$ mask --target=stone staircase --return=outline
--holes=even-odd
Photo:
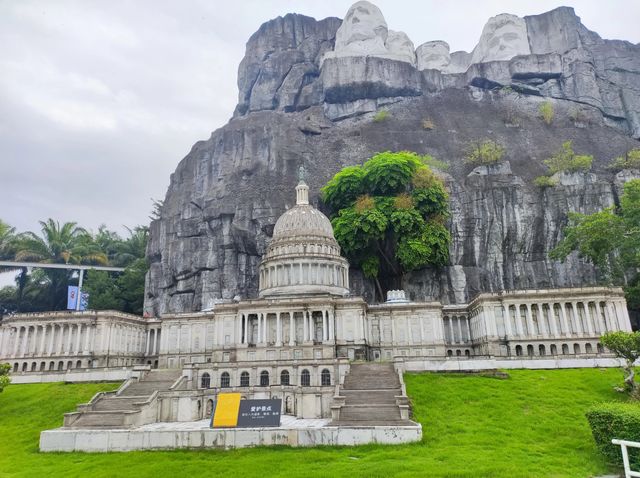
[[[119,391],[102,393],[95,396],[89,404],[79,405],[76,412],[64,414],[64,428],[88,428],[97,429],[120,428],[129,428],[151,422],[148,417],[154,413],[143,413],[153,407],[158,391],[169,390],[181,376],[181,370],[150,370],[139,380],[131,379],[123,384]]]
[[[403,387],[398,374],[392,364],[378,363],[353,363],[342,384],[332,406],[332,425],[343,426],[374,426],[378,425],[395,426],[411,426],[416,425],[409,420],[409,400],[403,392]]]

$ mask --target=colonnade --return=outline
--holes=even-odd
[[[246,312],[238,314],[238,335],[242,345],[262,345],[273,344],[281,347],[286,341],[289,346],[301,343],[324,342],[333,342],[335,335],[333,310],[322,310],[316,311],[302,310],[286,312],[279,311],[275,312],[256,312],[252,313]],[[297,336],[298,325],[302,321],[302,337]],[[288,323],[288,337],[284,337],[285,323]],[[273,324],[275,320],[275,334],[270,330],[269,323]],[[256,325],[256,334],[252,333],[252,325]],[[320,334],[316,333],[320,328]]]
[[[469,316],[459,315],[457,316],[444,316],[443,320],[445,339],[445,343],[465,343],[470,342],[472,336],[470,326]]]
[[[95,324],[87,323],[79,323],[64,322],[43,325],[33,324],[5,327],[0,328],[0,355],[6,358],[63,355],[74,355],[87,354],[92,351],[96,332]]]
[[[327,264],[327,261],[319,262],[304,261],[294,262],[287,261],[280,264],[275,262],[271,265],[266,265],[260,269],[260,289],[265,289],[284,286],[299,285],[323,285],[343,287],[348,288],[348,270],[343,264]]]
[[[603,334],[608,331],[617,330],[630,330],[626,308],[622,305],[611,301],[597,300],[577,301],[529,302],[523,304],[516,302],[509,302],[501,304],[504,332],[507,337],[524,337],[537,336],[545,338],[563,336],[584,336],[591,337]]]

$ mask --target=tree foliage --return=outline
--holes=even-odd
[[[572,141],[566,141],[556,153],[542,162],[549,168],[549,174],[554,174],[560,172],[570,172],[587,171],[591,169],[593,160],[593,156],[589,155],[577,155],[573,150]]]
[[[504,147],[495,141],[490,139],[481,140],[472,142],[468,145],[465,157],[467,163],[475,166],[496,164],[502,160],[505,151]]]
[[[399,281],[405,272],[428,266],[441,266],[447,263],[450,235],[443,223],[448,216],[448,195],[442,182],[425,163],[425,159],[412,152],[387,152],[377,154],[362,165],[346,167],[335,175],[322,190],[324,203],[330,208],[335,236],[351,263],[361,268],[366,276],[375,280],[381,300],[386,290],[399,287]]]
[[[545,101],[539,105],[538,109],[540,116],[547,125],[549,125],[553,122],[554,116],[554,109],[553,104],[549,101]]]
[[[626,290],[627,300],[631,307],[640,307],[640,290],[638,270],[640,266],[640,180],[636,179],[629,181],[625,184],[618,209],[612,207],[589,215],[569,213],[569,225],[564,231],[564,238],[550,254],[551,258],[564,261],[569,254],[575,251],[579,256],[588,260],[601,269],[608,281],[619,280],[627,273],[631,279]]]
[[[640,169],[640,148],[635,148],[630,150],[623,156],[618,157],[613,160],[608,168],[614,171],[618,171],[626,169]]]
[[[6,386],[10,383],[10,378],[9,373],[11,369],[11,368],[10,364],[6,363],[0,363],[0,392],[2,392]]]
[[[51,263],[108,265],[127,268],[122,274],[99,271],[90,271],[86,274],[83,290],[90,292],[89,307],[96,309],[112,309],[141,314],[144,294],[144,276],[148,267],[144,259],[148,237],[148,227],[139,226],[128,230],[130,236],[124,239],[116,232],[108,230],[103,224],[95,235],[73,222],[63,223],[50,219],[40,222],[42,233],[26,232],[19,234],[0,220],[0,253],[4,258],[12,260]],[[6,287],[0,290],[0,313],[59,310],[66,308],[67,287],[77,283],[77,274],[74,270],[52,269],[34,269],[30,274],[25,267],[17,278],[17,287]]]
[[[602,344],[615,354],[616,356],[625,360],[625,366],[623,367],[625,388],[634,398],[638,398],[638,387],[635,378],[634,363],[640,356],[640,332],[630,332],[618,331],[616,332],[608,332],[603,335],[600,340]]]

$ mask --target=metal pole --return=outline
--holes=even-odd
[[[76,311],[80,311],[81,299],[83,281],[84,269],[80,269],[79,273],[78,294],[77,296]]]

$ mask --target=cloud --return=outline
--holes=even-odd
[[[38,230],[37,221],[51,217],[95,229],[102,223],[123,233],[124,227],[148,222],[152,198],[163,198],[172,172],[194,143],[228,122],[237,101],[236,75],[248,38],[263,22],[291,11],[320,18],[345,15],[351,1],[248,0],[236,2],[197,0],[182,2],[163,0],[82,0],[23,0],[19,2],[0,2],[0,154],[0,217],[21,230]],[[407,31],[416,46],[427,40],[443,39],[454,49],[472,50],[488,17],[506,11],[521,15],[540,13],[558,5],[552,2],[510,2],[461,0],[453,2],[381,0],[377,2],[392,29]],[[640,14],[637,3],[612,1],[604,12],[599,1],[573,2],[586,25],[606,37],[617,37],[639,42],[639,32],[634,23]]]

